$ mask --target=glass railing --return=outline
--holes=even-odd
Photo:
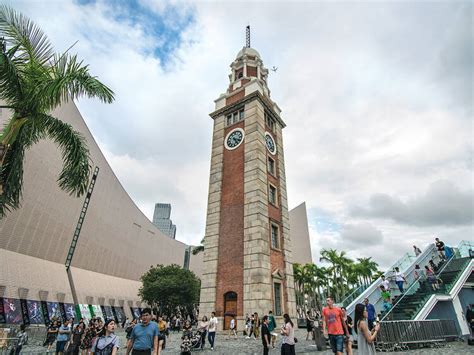
[[[343,299],[340,303],[342,306],[346,307],[350,304],[364,291],[371,285],[369,284],[363,284],[365,285],[361,285],[351,292],[348,296]]]
[[[462,257],[469,257],[469,250],[474,250],[474,242],[468,241],[461,241],[458,246],[458,252],[461,258]]]
[[[394,312],[401,303],[404,303],[404,307],[407,307],[407,304],[415,308],[410,316],[410,319],[414,319],[423,306],[433,294],[449,294],[470,261],[470,258],[458,258],[453,255],[447,262],[442,265],[441,269],[436,272],[437,279],[444,282],[436,289],[435,289],[428,283],[424,275],[418,280],[416,280],[407,288],[402,296],[398,297],[396,301],[391,308],[382,318],[382,320],[391,320]],[[417,296],[409,297],[415,295]]]

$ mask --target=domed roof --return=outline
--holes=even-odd
[[[236,59],[243,57],[244,55],[253,56],[260,58],[261,58],[259,53],[254,49],[249,47],[243,47],[238,53]]]

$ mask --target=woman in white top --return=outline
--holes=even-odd
[[[281,329],[281,333],[283,337],[282,341],[281,352],[282,355],[295,355],[295,346],[294,327],[293,323],[290,318],[288,314],[284,314],[283,316],[284,320],[284,324]]]
[[[201,321],[199,322],[198,327],[198,331],[201,335],[201,349],[203,349],[205,345],[205,341],[208,329],[209,324],[208,320],[206,316],[203,316]]]
[[[357,328],[358,352],[359,355],[375,355],[376,353],[374,342],[376,340],[377,334],[380,328],[380,323],[377,322],[371,332],[369,330],[367,322],[368,313],[365,304],[357,304],[355,308],[355,324]]]

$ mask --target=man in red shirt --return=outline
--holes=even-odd
[[[344,334],[349,338],[347,327],[343,319],[343,315],[341,309],[334,306],[334,302],[332,298],[328,297],[326,301],[328,306],[323,308],[323,333],[325,338],[329,338],[330,343],[333,353],[337,355],[343,355]]]

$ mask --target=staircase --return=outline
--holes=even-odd
[[[465,269],[470,263],[471,259],[468,257],[463,257],[459,258],[453,257],[450,260],[439,265],[438,270],[437,277],[443,281],[438,290],[433,290],[425,278],[421,283],[417,282],[412,285],[404,294],[400,296],[393,302],[393,306],[389,311],[381,313],[381,320],[413,320],[433,294],[444,295],[449,295],[450,291]]]

